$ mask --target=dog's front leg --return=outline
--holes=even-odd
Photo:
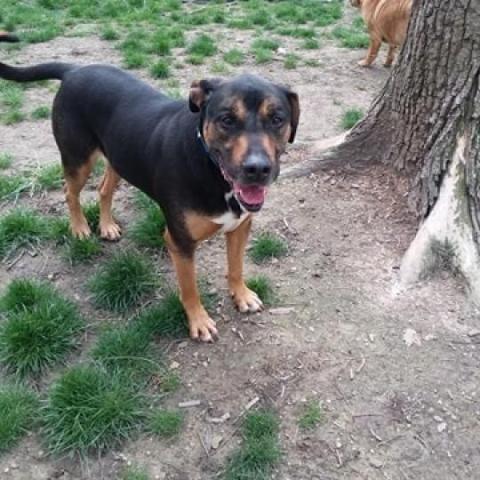
[[[217,335],[215,323],[209,316],[201,302],[200,295],[198,290],[197,283],[194,259],[194,251],[190,254],[183,253],[175,244],[167,229],[165,236],[166,244],[175,268],[180,290],[180,297],[188,318],[190,333],[192,338],[207,342],[212,342]]]
[[[249,290],[244,281],[243,274],[243,259],[252,221],[251,217],[247,217],[234,231],[226,233],[228,264],[228,282],[231,295],[238,309],[242,312],[254,312],[259,311],[263,308],[263,304],[255,292]]]

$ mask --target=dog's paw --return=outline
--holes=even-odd
[[[91,233],[91,229],[86,221],[81,222],[73,223],[71,225],[71,230],[73,237],[77,238],[81,240],[85,239],[90,237]]]
[[[364,59],[358,62],[358,64],[359,66],[364,67],[369,67],[371,66],[371,62],[367,61],[369,60]]]
[[[121,235],[121,230],[120,226],[116,223],[112,221],[112,222],[101,224],[99,226],[101,238],[107,240],[112,241],[116,241],[120,239]]]
[[[192,339],[197,340],[204,342],[212,342],[217,339],[218,333],[215,322],[210,318],[207,312],[204,309],[203,312],[200,312],[193,315],[188,315],[189,319],[189,323],[190,335]]]
[[[231,294],[234,302],[239,311],[243,313],[250,312],[257,312],[263,310],[263,303],[260,299],[256,293],[249,289],[244,285],[234,290],[232,288]]]

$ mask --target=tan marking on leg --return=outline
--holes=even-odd
[[[207,217],[194,212],[187,212],[185,215],[185,224],[189,234],[192,239],[196,242],[202,241],[207,239],[214,235],[221,227],[221,226],[213,222]]]
[[[73,236],[81,239],[90,237],[91,231],[87,221],[83,213],[80,202],[80,193],[87,181],[95,162],[97,153],[91,155],[87,161],[75,171],[68,171],[64,170],[65,178],[65,185],[64,189],[66,198],[67,205],[69,209],[70,217],[70,225]]]
[[[376,58],[381,45],[381,39],[375,36],[370,35],[370,42],[368,51],[366,56],[363,60],[358,63],[361,66],[367,67],[371,65]]]
[[[243,276],[243,262],[245,250],[253,218],[249,217],[235,230],[226,234],[228,266],[228,275],[227,275],[230,293],[238,309],[242,312],[254,312],[262,310],[263,304],[255,292],[249,289],[245,284]]]
[[[98,189],[99,193],[100,213],[99,227],[101,238],[112,241],[115,241],[119,239],[121,235],[121,230],[118,224],[114,220],[112,214],[112,200],[114,192],[120,180],[120,176],[116,173],[107,160],[106,165],[106,169],[103,177]]]
[[[197,284],[194,257],[194,253],[190,256],[182,255],[176,245],[167,229],[164,238],[175,268],[180,290],[180,297],[188,318],[190,334],[191,338],[207,342],[213,341],[216,337],[218,333],[214,322],[209,316],[201,302]]]

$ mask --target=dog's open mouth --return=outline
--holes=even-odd
[[[237,198],[248,211],[255,212],[260,210],[263,205],[267,191],[267,187],[259,185],[239,185],[234,183],[233,187]]]

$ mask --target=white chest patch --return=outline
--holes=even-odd
[[[241,213],[239,218],[237,214],[230,210],[227,211],[220,216],[212,219],[212,221],[218,225],[222,225],[221,232],[229,232],[233,231],[240,226],[243,221],[251,214],[240,205]],[[229,192],[224,196],[228,206],[230,200],[234,194],[233,192]]]
[[[222,226],[221,231],[224,232],[229,232],[233,231],[249,216],[249,212],[243,212],[239,217],[232,212],[228,211],[220,216],[212,219],[213,222],[217,224]]]

